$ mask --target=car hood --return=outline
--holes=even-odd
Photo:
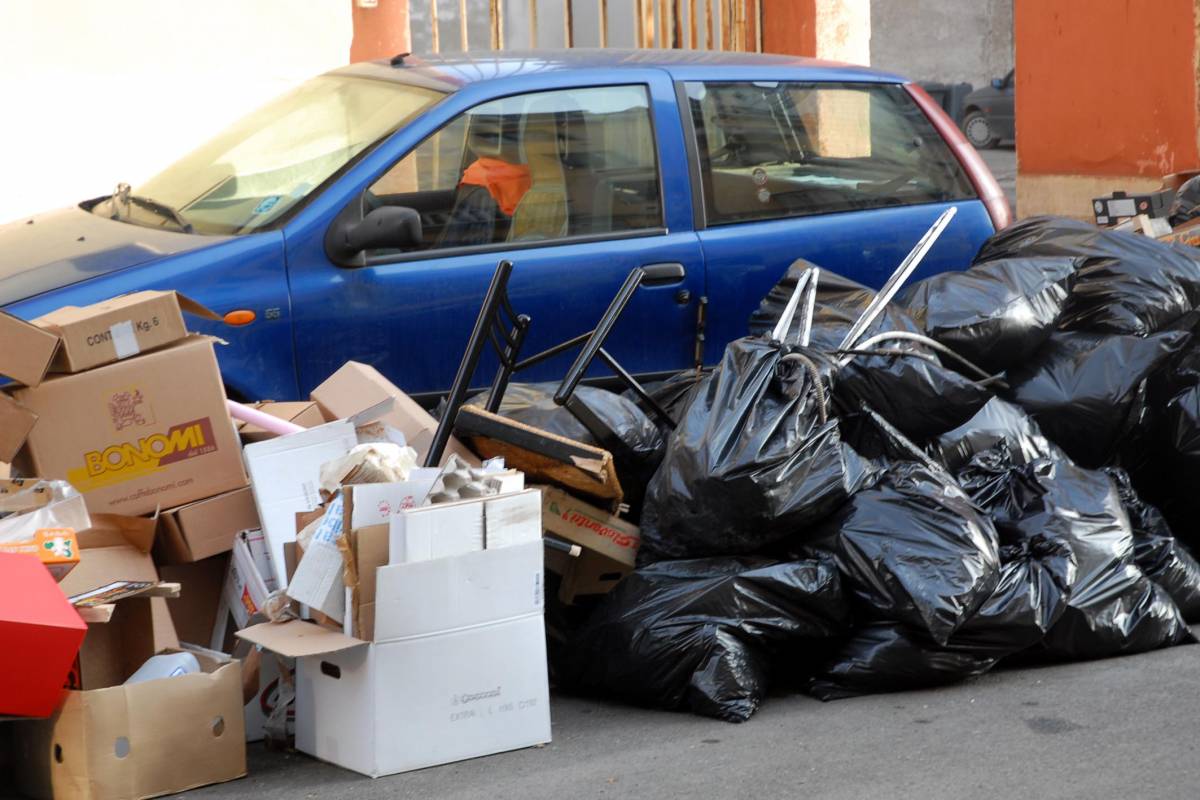
[[[171,255],[214,245],[233,237],[196,235],[144,227],[99,216],[77,206],[40,214],[0,226],[0,307],[44,292]]]

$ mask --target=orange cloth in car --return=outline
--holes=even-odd
[[[521,164],[512,164],[500,159],[481,157],[468,166],[463,175],[460,185],[474,185],[486,188],[503,213],[511,218],[520,201],[532,184],[529,166]]]

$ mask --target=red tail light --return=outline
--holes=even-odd
[[[966,172],[997,230],[1007,227],[1012,221],[1012,212],[1003,191],[978,153],[970,144],[955,124],[940,107],[920,86],[910,83],[905,88],[946,142]]]

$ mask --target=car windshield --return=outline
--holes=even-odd
[[[396,82],[338,75],[324,75],[311,80],[247,116],[161,172],[128,192],[93,205],[92,212],[145,226],[182,227],[169,213],[155,212],[146,202],[175,211],[188,227],[201,234],[244,234],[265,228],[304,201],[311,192],[365,150],[444,95],[431,89]]]

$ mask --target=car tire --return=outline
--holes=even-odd
[[[985,113],[975,110],[967,114],[963,121],[962,129],[968,141],[977,149],[987,149],[995,147],[999,142],[999,138],[993,134],[993,130]]]

